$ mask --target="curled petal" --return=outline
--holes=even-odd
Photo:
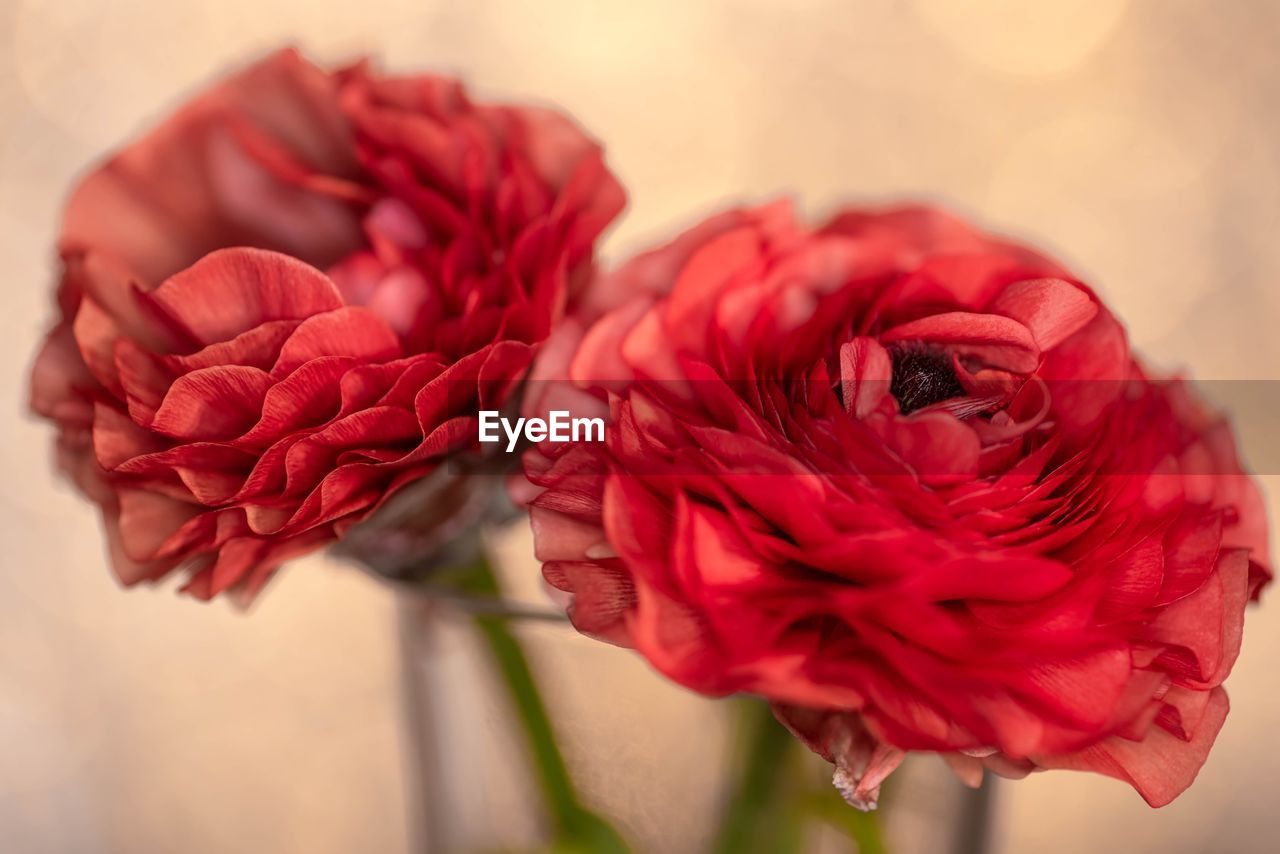
[[[774,704],[774,716],[808,747],[834,765],[833,784],[849,804],[865,812],[876,808],[881,783],[898,767],[905,755],[903,751],[884,743],[868,730],[855,712],[826,712],[785,705]]]

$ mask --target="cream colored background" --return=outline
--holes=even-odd
[[[119,592],[107,576],[92,512],[49,474],[46,429],[23,415],[25,371],[48,312],[51,245],[61,196],[86,162],[127,138],[219,69],[291,39],[324,60],[376,52],[394,69],[458,71],[483,95],[547,99],[564,105],[609,144],[610,160],[633,192],[630,212],[607,246],[614,254],[729,197],[795,191],[813,211],[845,196],[934,198],[1050,247],[1092,278],[1156,362],[1190,365],[1201,378],[1275,378],[1280,361],[1280,55],[1280,3],[1171,0],[1018,0],[602,2],[228,0],[191,4],[143,0],[0,0],[0,379],[5,407],[0,449],[0,850],[22,852],[397,852],[405,846],[392,600],[361,575],[314,558],[296,563],[249,616],[178,600],[168,591]],[[1250,619],[1244,654],[1229,684],[1234,708],[1201,781],[1174,806],[1153,812],[1121,784],[1070,774],[1045,775],[998,789],[1000,851],[1271,851],[1280,828],[1274,793],[1280,789],[1280,622],[1265,609]],[[620,652],[592,656],[590,666],[609,668]]]

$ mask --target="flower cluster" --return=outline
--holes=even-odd
[[[494,457],[531,439],[514,492],[528,506],[544,576],[581,632],[637,650],[666,676],[704,695],[762,695],[795,736],[835,765],[835,783],[853,805],[874,806],[879,785],[909,751],[940,752],[966,781],[1049,768],[1087,769],[1127,780],[1153,806],[1169,802],[1195,778],[1228,711],[1223,684],[1239,651],[1245,607],[1271,578],[1262,499],[1238,461],[1231,429],[1181,381],[1153,375],[1131,351],[1123,327],[1091,289],[1052,259],[931,208],[845,209],[816,227],[797,220],[786,201],[720,213],[603,275],[595,269],[595,242],[625,203],[597,145],[564,115],[545,109],[477,104],[450,78],[381,76],[364,63],[326,71],[285,50],[218,84],[87,176],[70,197],[61,234],[57,319],[34,365],[32,408],[57,424],[59,465],[102,510],[113,568],[126,585],[179,572],[193,596],[254,595],[285,560],[362,530],[375,541],[391,536],[371,519],[392,497],[430,504],[417,512],[431,527],[457,516],[469,486],[434,482],[448,461]]]

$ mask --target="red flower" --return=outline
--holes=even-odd
[[[115,570],[125,583],[158,578],[178,567],[191,574],[186,590],[204,599],[231,587],[252,595],[283,560],[341,536],[400,487],[436,469],[448,454],[474,444],[476,407],[501,405],[550,328],[590,275],[593,241],[624,204],[623,191],[602,163],[600,149],[564,116],[542,109],[472,104],[456,81],[434,77],[389,78],[361,63],[329,73],[286,50],[213,87],[85,178],[70,197],[59,245],[64,270],[57,297],[61,316],[35,363],[32,408],[58,423],[60,463],[102,507]]]
[[[723,214],[619,269],[548,346],[536,373],[573,382],[544,385],[538,406],[608,417],[605,443],[541,446],[526,458],[537,550],[548,583],[573,595],[568,613],[581,631],[637,649],[665,675],[701,693],[760,693],[796,735],[836,764],[836,783],[852,803],[865,807],[906,750],[941,752],[971,782],[985,768],[1013,776],[1039,768],[1084,768],[1128,780],[1153,806],[1167,803],[1192,782],[1227,712],[1224,681],[1239,650],[1244,606],[1270,577],[1260,494],[1240,469],[1228,425],[1201,408],[1183,383],[1153,381],[1129,352],[1123,329],[1093,293],[1053,261],[931,209],[848,210],[813,232],[795,223],[786,204]]]

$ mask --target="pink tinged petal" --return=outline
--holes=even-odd
[[[714,320],[708,318],[707,327],[734,345],[735,349],[752,347],[754,343],[767,347],[768,341],[761,343],[761,335],[751,336],[752,330],[765,325],[784,334],[790,334],[807,319],[811,318],[816,305],[816,299],[810,294],[800,293],[798,300],[785,293],[771,292],[766,283],[751,276],[735,288],[725,287],[715,298]],[[681,340],[680,344],[688,349],[693,342]],[[702,349],[694,349],[694,353],[702,353]]]
[[[822,477],[815,474],[792,456],[783,454],[751,439],[721,430],[689,427],[704,449],[715,449],[725,472],[719,479],[723,487],[737,495],[757,513],[807,547],[811,544],[830,542],[833,531],[824,516],[814,513],[813,508],[823,506],[829,499],[829,483]],[[779,483],[785,481],[785,489],[778,489]]]
[[[677,277],[666,305],[669,323],[678,344],[689,346],[697,353],[704,346],[707,329],[717,305],[717,298],[733,278],[744,270],[760,263],[761,253],[761,235],[752,228],[741,228],[726,233],[712,239],[691,255]]]
[[[838,757],[832,780],[834,786],[851,806],[864,811],[874,810],[877,806],[881,783],[902,763],[906,752],[880,742],[865,759],[859,754],[852,757]]]
[[[289,448],[285,458],[287,477],[286,495],[309,491],[329,473],[338,454],[347,449],[367,449],[398,445],[422,437],[421,428],[413,415],[402,409],[376,407],[354,413],[330,424],[321,431],[306,437]]]
[[[632,372],[653,380],[669,383],[667,390],[685,397],[692,397],[692,388],[684,381],[680,363],[672,343],[672,330],[655,309],[643,315],[638,322],[626,335],[621,344],[622,358]]]
[[[903,461],[912,468],[926,484],[943,484],[971,479],[977,472],[981,448],[977,434],[952,414],[937,411],[919,413],[886,421],[882,435]]]
[[[684,231],[669,243],[635,256],[615,271],[605,276],[600,287],[593,288],[584,296],[583,305],[588,317],[597,316],[616,307],[633,295],[660,295],[668,293],[690,257],[706,244],[718,236],[746,225],[752,225],[766,235],[775,235],[796,228],[790,200],[782,199],[752,210],[731,210],[711,217]]]
[[[888,733],[896,729],[901,738],[917,741],[922,738],[927,742],[945,745],[956,741],[956,724],[945,711],[930,700],[915,694],[902,693],[896,676],[887,680],[882,677],[868,685],[867,691],[869,706],[866,712],[868,718],[875,721],[878,730]]]
[[[122,338],[115,341],[115,357],[116,371],[132,418],[140,424],[149,423],[163,400],[173,376],[160,360],[145,351],[130,339]]]
[[[391,197],[381,199],[374,204],[365,218],[364,225],[367,231],[374,233],[398,247],[411,250],[424,248],[428,245],[429,235],[423,224],[410,207],[398,198]]]
[[[94,378],[114,394],[123,395],[123,390],[116,372],[114,345],[122,333],[116,321],[92,297],[86,296],[80,303],[73,322],[73,333],[83,361]]]
[[[1196,440],[1182,450],[1177,457],[1177,465],[1184,478],[1183,485],[1188,501],[1197,504],[1211,505],[1216,503],[1215,494],[1220,483],[1218,476],[1223,470],[1218,468],[1216,462],[1203,441]]]
[[[846,412],[858,418],[863,418],[875,409],[888,393],[892,378],[892,362],[887,351],[872,338],[858,337],[842,346],[839,354],[840,362],[842,398]]]
[[[259,542],[247,538],[229,542],[219,549],[214,564],[195,573],[181,589],[181,592],[201,601],[209,601],[232,586],[246,574],[256,561],[263,548]]]
[[[176,438],[190,440],[214,440],[235,438],[249,429],[260,418],[264,397],[273,384],[270,376],[259,369],[245,366],[223,366],[201,369],[178,378],[170,388],[151,425],[156,432]]]
[[[522,415],[545,415],[550,409],[559,408],[550,401],[561,398],[572,399],[573,395],[572,389],[566,387],[565,379],[568,375],[568,367],[578,348],[585,330],[582,320],[577,317],[566,317],[558,324],[540,346],[528,377],[528,390],[525,395]]]
[[[991,771],[1001,777],[1013,780],[1023,779],[1038,768],[1031,761],[1024,759],[1014,759],[997,752],[981,758],[981,762],[985,769]]]
[[[545,491],[543,487],[535,485],[530,479],[535,468],[541,465],[546,458],[540,454],[535,447],[526,451],[522,456],[523,470],[513,473],[506,478],[505,482],[508,498],[518,509],[527,510],[531,507],[533,501]]]
[[[1208,709],[1213,690],[1198,690],[1172,685],[1161,699],[1161,707],[1155,719],[1156,724],[1171,734],[1185,741],[1190,741],[1198,730]]]
[[[663,593],[640,576],[632,575],[637,605],[625,613],[626,632],[635,648],[663,674],[693,690],[712,695],[724,695],[741,689],[741,685],[730,677],[723,655],[711,635],[703,617],[687,604],[676,600]]]
[[[1123,328],[1109,312],[1100,311],[1088,324],[1047,353],[1038,375],[1050,386],[1054,415],[1068,437],[1077,431],[1093,430],[1098,417],[1120,394],[1132,372],[1127,340]]]
[[[1166,604],[1184,597],[1201,586],[1217,564],[1222,540],[1223,522],[1222,513],[1207,512],[1201,508],[1195,508],[1177,519],[1164,536],[1165,563],[1162,583],[1157,600],[1157,604]]]
[[[822,230],[857,236],[874,235],[892,239],[920,252],[931,254],[970,251],[989,246],[990,240],[971,225],[953,214],[935,207],[919,205],[903,205],[876,209],[852,209],[840,211]]]
[[[644,569],[648,575],[661,578],[667,575],[673,521],[670,509],[639,480],[627,475],[611,474],[605,482],[602,514],[607,540],[630,566]]]
[[[164,352],[179,344],[181,336],[175,333],[157,312],[148,309],[145,299],[125,273],[100,260],[98,254],[68,258],[64,288],[71,282],[84,288],[75,312],[72,328],[75,340],[88,369],[112,394],[123,395],[116,369],[117,344],[122,339],[132,339],[144,349],[154,352]]]
[[[242,504],[248,528],[251,533],[268,536],[278,534],[286,528],[301,508],[301,504],[292,502],[283,502],[277,505],[258,504],[250,501]]]
[[[977,555],[950,560],[940,558],[929,561],[913,573],[901,587],[923,594],[934,601],[965,599],[978,599],[990,602],[1038,601],[1066,585],[1074,577],[1071,569],[1059,561],[1037,556],[1002,553]]]
[[[420,355],[407,360],[378,364],[357,365],[343,375],[340,385],[343,414],[374,405],[387,406],[412,407],[419,393],[444,373],[446,368],[430,355]]]
[[[335,77],[309,62],[294,49],[286,48],[270,55],[229,80],[214,91],[239,104],[274,139],[278,140],[313,168],[340,175],[354,168],[348,128],[335,101]]]
[[[342,463],[340,456],[338,466],[326,474],[316,490],[312,492],[289,520],[288,525],[295,530],[323,525],[353,514],[363,514],[373,507],[387,489],[386,476],[381,474],[377,465],[361,463]],[[342,457],[354,456],[359,452],[353,452]]]
[[[141,456],[135,456],[113,468],[116,473],[141,477],[164,478],[171,473],[177,474],[196,501],[205,504],[217,504],[227,500],[240,488],[255,459],[253,455],[221,444],[198,443],[181,445]]]
[[[1042,710],[1032,710],[1027,703],[1014,698],[1004,690],[982,695],[975,695],[968,700],[971,710],[979,716],[988,731],[984,738],[993,741],[1002,752],[1013,756],[1024,757],[1042,748],[1051,734],[1051,722],[1044,717]]]
[[[1059,279],[1038,279],[1014,283],[1003,290],[988,306],[989,311],[1012,318],[1026,326],[1041,351],[1047,352],[1085,326],[1098,313],[1098,305],[1083,289],[1069,282]]]
[[[243,179],[263,187],[263,195],[271,194],[281,207],[274,212],[278,215],[289,208],[299,217],[299,227],[288,228],[287,233],[309,228],[313,231],[306,243],[313,243],[323,238],[325,228],[340,224],[342,233],[331,236],[337,239],[350,238],[351,213],[335,205],[326,205],[326,196],[339,200],[366,204],[377,196],[368,188],[348,179],[320,173],[268,133],[237,115],[230,120],[230,137],[215,133],[213,159],[218,167],[233,173],[238,167],[250,173]],[[306,196],[297,196],[291,192],[293,186],[308,192]],[[256,220],[261,213],[253,210],[245,219],[249,221]],[[272,177],[289,186],[279,187],[266,180]],[[235,209],[242,200],[232,200],[229,207]],[[232,141],[237,142],[242,152],[227,144]],[[268,232],[279,223],[268,223]]]
[[[378,315],[366,308],[348,306],[311,317],[301,323],[283,345],[271,374],[277,378],[287,376],[303,364],[315,359],[328,356],[348,357],[360,362],[377,362],[390,361],[400,356],[400,348],[397,336]]]
[[[562,191],[555,207],[572,221],[564,239],[567,260],[570,265],[576,265],[590,253],[594,240],[626,205],[626,193],[621,184],[607,168],[601,152],[596,149],[583,158]]]
[[[110,565],[112,570],[122,585],[129,586],[146,581],[158,580],[171,569],[176,561],[171,559],[147,560],[136,559],[128,554],[124,544],[120,523],[121,512],[119,494],[100,480],[101,492],[93,497],[101,504],[103,525]],[[212,531],[212,525],[206,525],[205,532]],[[194,521],[198,525],[201,517],[195,517]]]
[[[315,549],[332,537],[327,529],[319,529],[281,542],[270,542],[250,537],[234,537],[221,544],[211,565],[193,576],[181,591],[200,600],[208,600],[224,592],[244,588],[239,604],[246,605],[283,561]]]
[[[750,681],[748,690],[777,702],[820,708],[829,707],[848,707],[862,702],[862,696],[855,690],[842,686],[833,686],[829,680],[813,677],[809,672],[811,659],[822,640],[816,632],[793,632],[777,639],[771,631],[767,637],[763,632],[756,636],[766,645],[775,644],[772,648],[773,654],[758,659],[750,665]]]
[[[908,554],[913,544],[913,535],[909,532],[887,528],[863,533],[846,532],[836,537],[803,544],[803,559],[806,564],[862,584],[876,583],[899,580],[911,574],[915,568],[906,562],[893,560],[891,556],[897,554]]]
[[[252,248],[232,248],[214,251],[165,281],[147,296],[199,343],[207,345],[231,339],[264,323],[282,320],[299,320],[343,307],[342,298],[333,282],[312,266],[287,255]]]
[[[774,703],[773,710],[778,720],[810,749],[834,764],[833,784],[849,804],[865,812],[876,808],[881,783],[895,770],[905,757],[905,752],[880,740],[868,729],[857,713],[826,711]]]
[[[1159,807],[1168,804],[1189,787],[1206,760],[1229,709],[1226,693],[1220,688],[1213,688],[1198,725],[1190,740],[1184,740],[1159,727],[1152,727],[1140,742],[1113,736],[1096,745],[1075,753],[1056,756],[1033,757],[1039,767],[1092,771],[1122,780],[1133,786],[1149,805]]]
[[[1134,668],[1130,682],[1126,686],[1124,694],[1112,713],[1110,724],[1111,734],[1134,740],[1141,740],[1154,722],[1164,706],[1160,698],[1167,694],[1172,688],[1171,678],[1162,672],[1141,669],[1140,658],[1144,657],[1131,648],[1131,658]]]
[[[1141,543],[1116,560],[1110,571],[1109,580],[1098,607],[1098,618],[1104,622],[1137,613],[1152,604],[1160,590],[1164,575],[1164,549],[1159,539],[1153,537]]]
[[[36,414],[61,422],[69,420],[68,416],[75,416],[74,420],[87,423],[91,416],[91,405],[82,391],[95,387],[97,382],[85,365],[76,345],[71,327],[65,321],[54,327],[45,338],[31,371],[30,386],[30,406]]]
[[[165,361],[177,372],[186,373],[203,368],[225,365],[243,365],[269,370],[275,363],[280,353],[280,349],[299,324],[296,320],[268,321],[238,335],[233,339],[208,345],[191,354],[166,356]]]
[[[108,557],[111,570],[120,584],[129,587],[145,582],[156,581],[164,577],[172,568],[175,562],[171,560],[153,561],[136,561],[125,552],[119,529],[109,512],[104,510],[103,516]]]
[[[940,754],[947,764],[964,785],[974,789],[979,788],[982,784],[984,776],[984,765],[982,759],[961,753],[954,753],[948,752]]]
[[[569,362],[568,375],[576,384],[593,387],[618,388],[635,378],[635,371],[623,357],[621,343],[652,307],[652,300],[646,297],[638,297],[611,311],[590,327],[582,337]]]
[[[464,188],[468,149],[475,151],[479,148],[458,123],[446,123],[433,116],[414,111],[383,108],[366,98],[361,103],[360,93],[348,90],[344,98],[344,105],[363,138],[369,143],[368,148],[394,152],[395,159],[404,161],[405,166],[432,177],[428,185],[449,195],[462,194]]]
[[[367,305],[379,284],[389,272],[389,267],[370,251],[362,251],[345,257],[337,263],[327,268],[325,272],[339,290],[346,304],[353,305]]]
[[[572,444],[562,447],[546,442],[524,453],[525,474],[534,490],[533,496],[539,505],[582,521],[598,525],[602,517],[602,497],[605,475],[604,468],[605,460],[600,448],[593,448],[591,444]],[[555,452],[546,455],[542,451]]]
[[[696,386],[701,404],[709,414],[710,422],[719,425],[732,432],[762,442],[766,441],[770,430],[760,415],[743,396],[744,383],[729,384],[715,368],[703,362],[683,357],[680,361],[684,375]],[[653,402],[651,397],[638,391],[633,387],[629,398],[638,424],[647,431],[662,425],[659,434],[673,441],[675,436],[685,434],[682,422],[669,407]]]
[[[301,242],[279,247],[301,257],[349,252],[358,231],[353,221],[340,231],[326,225],[353,219],[346,204],[279,183],[266,188],[260,178],[271,178],[269,170],[257,165],[254,152],[241,151],[227,116],[240,116],[313,167],[335,174],[349,174],[354,166],[350,134],[336,107],[336,78],[307,63],[292,51],[281,51],[210,88],[157,128],[135,142],[82,182],[67,206],[60,243],[65,250],[86,246],[109,246],[145,280],[155,282],[190,264],[210,249],[252,238],[242,214],[269,230],[257,236],[261,242],[279,233],[296,236]],[[260,179],[249,188],[241,179],[248,169]]]
[[[1026,668],[1017,684],[1018,693],[1044,707],[1056,719],[1065,719],[1074,727],[1095,731],[1110,721],[1111,713],[1125,690],[1132,668],[1128,647],[1116,647],[1064,661],[1047,661]]]
[[[723,512],[692,501],[682,492],[677,495],[675,521],[675,543],[684,545],[675,547],[674,565],[683,583],[694,590],[704,586],[712,588],[741,585],[760,580],[763,574],[761,560]]]
[[[1144,630],[1143,639],[1169,646],[1154,662],[1173,674],[1177,683],[1196,688],[1219,686],[1229,673],[1240,651],[1245,608],[1249,594],[1249,562],[1245,550],[1229,550],[1219,556],[1215,572],[1194,592],[1161,610]]]
[[[413,391],[412,408],[424,433],[451,419],[455,412],[468,410],[475,412],[482,408],[472,396],[472,383],[477,373],[477,364],[483,357],[484,353],[474,353],[450,366]],[[387,395],[388,402],[395,397],[394,390]]]
[[[1140,496],[1140,504],[1144,512],[1151,518],[1165,517],[1174,514],[1183,503],[1185,498],[1184,479],[1174,460],[1169,457],[1158,463],[1142,485]]]
[[[630,575],[624,568],[590,561],[548,561],[543,568],[544,578],[553,588],[570,593],[572,597],[567,612],[575,628],[584,633],[621,645],[631,645],[625,623],[625,615],[636,606],[636,594]]]
[[[165,440],[131,420],[127,414],[109,405],[100,403],[94,405],[92,436],[94,456],[103,469],[112,470],[133,458],[161,451],[169,444]]]
[[[980,245],[959,254],[931,254],[912,247],[904,254],[895,237],[880,241],[880,251],[888,256],[889,262],[901,269],[915,268],[898,279],[894,285],[882,291],[864,321],[864,331],[877,322],[884,324],[900,313],[907,317],[917,316],[923,307],[933,311],[945,306],[968,310],[976,310],[990,300],[1018,269],[1008,257],[981,251]]]
[[[599,157],[599,148],[573,121],[556,111],[540,107],[503,108],[504,117],[511,119],[516,129],[515,137],[524,155],[540,180],[551,188],[562,190],[572,181],[584,161]]]
[[[229,499],[245,509],[248,520],[247,527],[256,533],[264,533],[266,529],[258,527],[254,515],[258,506],[255,502],[271,502],[273,512],[279,508],[284,515],[280,524],[297,508],[298,496],[283,495],[286,482],[284,463],[288,453],[305,435],[293,434],[282,439],[263,452],[244,479],[243,486]],[[279,524],[270,530],[278,530]]]
[[[149,561],[155,559],[170,540],[186,524],[200,515],[204,509],[198,505],[180,501],[155,492],[131,488],[119,490],[120,513],[118,523],[123,550],[128,557],[136,561]]]
[[[336,357],[322,357],[308,362],[268,389],[262,401],[261,416],[254,426],[235,440],[236,446],[250,448],[272,443],[290,431],[319,425],[338,414],[340,401],[340,382],[349,375],[350,360]]]
[[[944,347],[962,356],[976,359],[989,366],[1023,374],[1033,372],[1039,363],[1041,352],[1027,327],[1015,320],[998,315],[963,312],[944,312],[908,322],[890,329],[878,338],[885,345],[901,341],[919,341]]]
[[[69,284],[79,285],[83,290],[83,299],[93,301],[111,318],[114,326],[125,336],[135,340],[146,349],[155,352],[164,352],[185,344],[180,330],[173,328],[162,314],[156,312],[146,299],[142,289],[149,284],[139,280],[136,272],[120,264],[115,256],[96,247],[89,247],[76,254],[65,257],[64,288]]]
[[[208,201],[216,207],[212,216],[226,216],[237,233],[251,235],[254,244],[276,248],[294,257],[305,258],[323,264],[354,250],[361,244],[358,220],[346,199],[362,196],[361,188],[351,182],[322,177],[315,181],[298,183],[295,176],[280,173],[281,160],[273,157],[241,120],[232,120],[227,126],[210,128],[205,146],[207,153],[201,177],[207,182]],[[225,239],[225,244],[246,242]]]
[[[681,447],[688,444],[687,436],[669,408],[655,401],[638,386],[633,386],[627,398],[617,403],[615,421],[616,436],[618,445],[642,454],[645,449]],[[719,401],[720,396],[715,393],[722,389],[715,386],[701,386],[708,401],[708,409],[715,411],[710,400]]]
[[[217,506],[227,503],[243,485],[245,477],[244,472],[195,469],[183,466],[174,470],[196,501],[208,506]]]
[[[389,325],[399,335],[406,336],[425,322],[423,318],[424,311],[432,307],[433,292],[421,273],[412,268],[402,268],[391,271],[383,278],[371,294],[366,305]],[[439,296],[432,311],[439,312]]]
[[[809,240],[799,243],[789,251],[779,255],[769,273],[766,281],[772,291],[795,285],[817,296],[830,296],[849,286],[851,273],[861,279],[892,272],[889,268],[873,269],[863,245],[842,236],[816,235]]]
[[[1268,564],[1271,554],[1268,544],[1268,514],[1256,481],[1243,473],[1237,450],[1237,442],[1231,425],[1224,420],[1214,425],[1202,436],[1213,457],[1218,475],[1212,479],[1216,489],[1215,505],[1235,508],[1235,520],[1227,523],[1224,532],[1224,545],[1249,549],[1251,559],[1255,564],[1255,582],[1271,576]]]
[[[533,531],[535,556],[539,561],[580,561],[586,558],[589,549],[605,542],[604,532],[599,525],[577,520],[541,505],[540,501],[536,499],[530,510],[530,523]],[[547,496],[553,493],[542,493]]]
[[[535,353],[532,347],[522,342],[508,341],[495,342],[491,347],[485,349],[476,375],[477,397],[480,408],[488,409],[506,407],[516,387],[524,378]]]

